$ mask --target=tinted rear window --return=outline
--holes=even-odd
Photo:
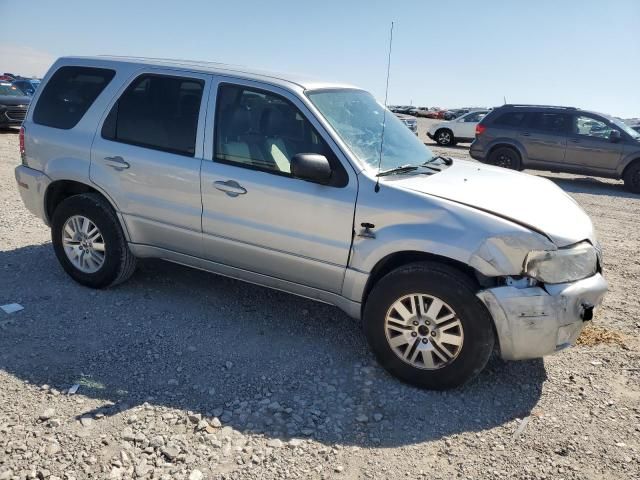
[[[62,129],[71,129],[77,124],[99,95],[113,78],[115,74],[115,70],[97,68],[68,66],[59,68],[47,83],[36,105],[33,116],[34,123]]]
[[[494,121],[494,125],[504,126],[517,127],[523,124],[525,117],[525,112],[507,112],[499,115]]]
[[[153,149],[190,156],[194,155],[199,112],[204,85],[202,80],[190,78],[146,74],[135,79],[115,104],[103,124],[102,135],[106,139]]]

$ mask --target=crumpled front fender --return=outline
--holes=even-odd
[[[484,275],[490,277],[514,275],[521,275],[523,271],[525,258],[531,250],[556,250],[557,246],[542,235],[531,232],[515,232],[507,235],[494,236],[486,239],[472,254],[469,260],[469,265]]]

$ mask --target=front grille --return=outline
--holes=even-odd
[[[6,115],[9,120],[16,121],[22,121],[25,119],[27,111],[26,109],[18,108],[10,108],[6,110]]]

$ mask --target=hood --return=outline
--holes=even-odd
[[[593,227],[590,219],[580,206],[567,194],[550,180],[514,171],[463,160],[455,160],[451,166],[439,173],[431,175],[406,175],[388,178],[394,185],[414,191],[435,196],[483,210],[527,227],[544,234],[560,248],[587,239],[595,242]]]
[[[0,95],[0,105],[12,105],[10,106],[19,105],[23,105],[28,106],[32,98],[28,96],[18,96],[4,95]]]

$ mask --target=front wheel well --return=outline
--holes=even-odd
[[[446,257],[425,252],[415,251],[405,251],[390,254],[379,261],[371,271],[364,290],[362,300],[363,309],[366,303],[368,295],[379,280],[392,271],[407,264],[424,261],[429,261],[442,263],[454,268],[464,275],[472,280],[479,288],[479,283],[477,273],[473,268],[459,261]]]
[[[69,180],[59,180],[50,184],[47,189],[45,195],[45,211],[48,223],[50,223],[56,208],[65,199],[75,195],[86,193],[96,193],[102,196],[104,196],[94,188],[90,186],[80,182]]]
[[[519,148],[512,144],[506,143],[498,143],[494,145],[493,145],[488,152],[487,157],[488,159],[492,153],[499,148],[509,148],[513,150],[519,155],[520,159],[522,159],[522,154],[519,149]]]

